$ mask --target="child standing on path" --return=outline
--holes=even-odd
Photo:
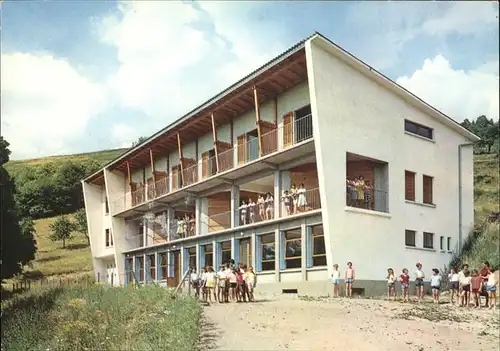
[[[334,264],[333,267],[332,279],[333,289],[333,297],[339,297],[340,279],[340,272],[338,269],[338,264]]]
[[[489,297],[489,308],[496,308],[496,293],[497,289],[498,281],[497,273],[494,268],[490,268],[490,272],[488,276],[487,289]]]
[[[394,300],[396,300],[396,295],[395,286],[396,278],[394,272],[395,271],[391,268],[389,268],[388,271],[387,279],[388,295],[388,297],[389,301],[391,297],[394,297]]]
[[[422,269],[422,264],[417,262],[416,266],[415,277],[415,283],[417,299],[419,302],[423,301],[424,295],[424,283],[425,275]]]
[[[455,295],[458,300],[459,296],[459,275],[456,270],[456,268],[452,267],[450,272],[448,276],[449,280],[449,288],[451,291],[451,299],[450,301],[452,305],[454,302]]]
[[[472,296],[474,300],[475,308],[476,308],[480,307],[479,300],[479,295],[481,291],[482,287],[483,280],[481,276],[479,274],[477,270],[473,270],[472,274],[471,283],[471,288]]]
[[[352,286],[355,279],[355,271],[352,266],[352,262],[347,262],[347,267],[345,271],[345,279],[346,293],[346,297],[352,298]]]
[[[408,302],[409,298],[409,291],[410,277],[408,271],[408,269],[404,268],[402,271],[402,273],[399,278],[400,278],[401,288],[402,288],[403,302]]]
[[[432,290],[434,303],[437,304],[439,303],[439,296],[442,278],[438,269],[434,268],[436,269],[431,270],[433,271],[433,275],[431,277],[431,288]]]

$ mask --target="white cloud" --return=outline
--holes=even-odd
[[[119,4],[119,14],[102,18],[98,23],[100,40],[116,48],[120,65],[117,73],[108,83],[116,100],[121,106],[137,108],[153,118],[150,133],[162,127],[244,76],[279,52],[280,45],[264,47],[277,35],[261,35],[267,28],[255,29],[245,17],[245,9],[255,5],[240,3],[236,6],[226,2],[204,2],[197,4],[165,1],[159,2],[128,2]]]
[[[449,34],[470,35],[478,35],[488,31],[494,33],[498,32],[498,4],[491,2],[368,2],[360,6],[353,6],[346,16],[346,24],[355,28],[350,34],[356,40],[352,45],[356,47],[361,57],[367,58],[368,62],[378,69],[383,70],[392,66],[398,61],[400,53],[406,45],[418,38],[435,37],[446,38]]]
[[[103,106],[104,98],[102,89],[77,73],[73,67],[66,61],[55,58],[48,54],[37,54],[15,53],[1,55],[2,73],[1,77],[2,133],[9,142],[11,151],[16,158],[20,158],[69,152],[68,146],[72,138],[80,136],[85,127],[88,120]]]
[[[455,33],[464,35],[471,34],[477,34],[495,27],[498,28],[498,4],[494,2],[465,2],[454,2],[446,12],[440,14],[434,18],[430,19],[424,23],[423,28],[426,33],[430,35],[444,36],[451,33]]]
[[[432,59],[425,60],[423,67],[414,72],[410,77],[405,76],[397,79],[397,83],[406,88],[430,104],[456,120],[461,121],[466,118],[473,119],[483,114],[498,121],[499,115],[499,78],[498,69],[499,61],[490,62],[473,70],[466,71],[453,69],[447,59],[440,55]]]
[[[129,125],[120,123],[114,125],[111,129],[111,137],[114,143],[117,148],[127,148],[131,147],[133,142],[139,138],[138,130],[134,128]]]

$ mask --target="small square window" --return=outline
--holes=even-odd
[[[416,246],[415,242],[416,232],[412,230],[405,230],[405,245],[408,246],[414,247]]]
[[[433,239],[434,235],[433,233],[425,232],[423,234],[423,247],[429,249],[433,249],[434,247]]]

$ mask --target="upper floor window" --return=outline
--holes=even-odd
[[[106,215],[109,214],[109,204],[108,199],[109,198],[105,197],[105,213]]]
[[[324,235],[323,225],[312,226],[311,231],[312,257],[312,267],[321,266],[327,266],[326,255],[326,251]]]
[[[302,250],[301,241],[301,230],[299,227],[298,229],[288,230],[283,232],[284,252],[284,268],[282,265],[281,269],[301,268]]]
[[[109,247],[113,246],[113,237],[110,229],[106,229],[105,232],[105,247]]]
[[[433,204],[433,177],[427,176],[428,175],[423,175],[423,203],[428,204]]]
[[[260,249],[261,251],[260,255],[261,259],[260,267],[262,271],[271,271],[275,269],[275,261],[276,257],[275,250],[275,239],[274,232],[270,234],[265,234],[260,237],[261,247]]]
[[[407,120],[405,120],[405,131],[414,134],[421,136],[428,139],[433,140],[433,129]]]
[[[405,245],[408,246],[415,247],[416,245],[416,239],[415,241],[416,236],[416,232],[413,230],[405,230]]]
[[[423,234],[423,247],[429,249],[433,249],[434,247],[434,243],[433,241],[434,235],[433,233],[425,232]]]
[[[405,199],[411,201],[415,201],[415,173],[410,171],[405,171]]]

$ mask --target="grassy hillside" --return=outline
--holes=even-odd
[[[491,223],[483,224],[485,217],[492,212],[498,212],[499,186],[499,172],[498,157],[491,155],[475,155],[475,201],[477,233],[481,233],[472,241],[463,257],[474,267],[480,264],[484,259],[488,259],[492,262],[500,263],[498,258],[499,234],[500,228],[498,223]],[[68,241],[67,249],[62,249],[62,244],[49,240],[50,230],[49,226],[56,218],[48,218],[35,221],[36,225],[38,253],[32,267],[28,269],[26,276],[31,277],[48,277],[62,275],[78,275],[92,272],[92,266],[90,252],[85,236],[75,233],[72,240]],[[71,159],[85,157],[92,157],[105,163],[124,151],[122,150],[107,150],[100,152],[69,156],[59,156],[33,160],[15,161],[9,162],[10,167],[21,167],[64,159]]]
[[[116,149],[106,150],[95,152],[78,154],[68,155],[62,155],[31,159],[19,160],[11,160],[7,163],[6,163],[5,167],[10,174],[15,174],[20,168],[38,165],[46,163],[61,162],[70,160],[71,161],[80,161],[88,159],[92,159],[99,163],[99,164],[103,165],[112,160],[123,154],[123,153],[129,149],[123,148],[125,149]]]

